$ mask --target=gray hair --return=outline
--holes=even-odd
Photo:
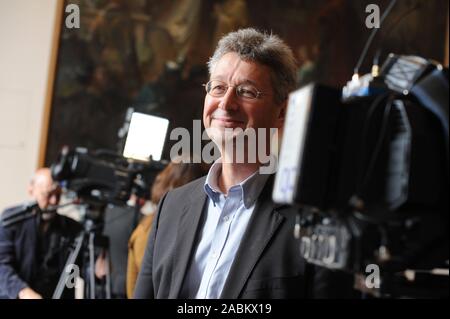
[[[291,49],[277,35],[271,34],[263,33],[252,28],[246,28],[227,34],[220,40],[214,53],[208,62],[209,74],[211,75],[214,67],[225,54],[232,52],[237,53],[242,60],[247,61],[253,61],[269,67],[271,74],[271,82],[275,95],[275,101],[278,103],[284,102],[287,98],[289,93],[295,89],[296,83],[296,62]]]

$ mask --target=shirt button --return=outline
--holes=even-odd
[[[223,221],[227,222],[229,220],[229,216],[225,216],[224,218],[223,216]]]

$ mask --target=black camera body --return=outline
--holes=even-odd
[[[97,204],[125,204],[133,193],[140,198],[149,198],[150,192],[150,188],[156,176],[165,166],[162,162],[151,162],[132,161],[119,155],[105,151],[98,151],[89,153],[86,149],[80,148],[71,149],[64,147],[59,155],[58,160],[52,165],[51,169],[53,178],[57,181],[61,181],[65,183],[65,187],[75,192],[79,198],[88,203]]]
[[[419,58],[391,55],[384,65],[380,76],[372,77],[364,84],[360,78],[353,88],[346,87],[343,91],[315,84],[304,87],[291,94],[273,195],[273,201],[298,207],[299,217],[295,233],[300,239],[300,253],[308,262],[331,269],[353,273],[364,273],[368,265],[377,265],[391,281],[408,281],[402,277],[405,271],[411,269],[429,272],[439,269],[447,269],[446,289],[439,290],[438,296],[448,295],[449,212],[448,207],[448,73],[439,66],[434,67],[427,61]],[[416,289],[414,293],[405,290],[399,294],[414,296],[420,295]],[[433,295],[432,289],[423,289],[425,296]],[[399,68],[406,72],[398,72]]]

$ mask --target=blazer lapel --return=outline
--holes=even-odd
[[[270,200],[273,183],[273,177],[266,184],[260,196],[255,208],[248,226],[234,260],[220,298],[229,299],[234,299],[238,298],[259,258],[267,245],[284,219],[285,218],[275,211],[274,203]]]
[[[207,197],[203,189],[204,179],[202,179],[197,185],[193,192],[190,200],[183,209],[183,213],[180,217],[178,227],[178,234],[175,245],[176,249],[174,259],[174,267],[172,283],[173,283],[169,293],[169,299],[174,299],[179,297],[180,292],[185,275],[187,271],[189,260],[193,252],[194,245],[196,240],[196,235],[198,231]]]

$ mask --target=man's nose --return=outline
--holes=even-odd
[[[235,88],[230,86],[224,96],[220,98],[220,101],[218,107],[224,110],[237,110],[238,108],[235,90]]]

